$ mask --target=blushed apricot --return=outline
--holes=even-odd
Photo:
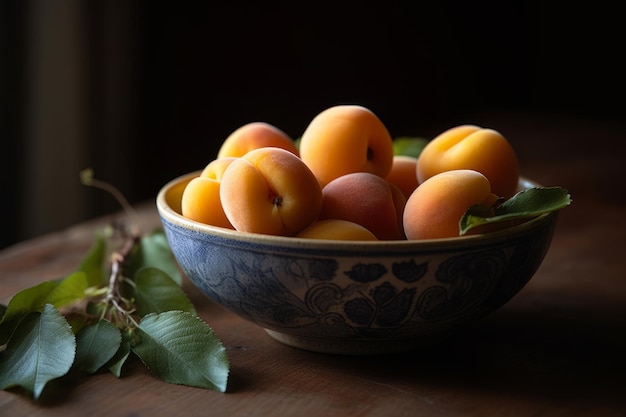
[[[356,172],[368,172],[384,178],[391,170],[393,155],[393,144],[392,139],[385,125],[372,111],[364,107],[356,105],[340,105],[326,109],[313,118],[305,130],[300,140],[300,157],[314,173],[322,187],[334,179],[346,174]]]
[[[400,189],[377,175],[364,172],[357,172],[341,176],[328,183],[322,190],[323,202],[320,219],[338,219],[347,220],[361,225],[370,231],[380,240],[394,240],[405,239],[402,227],[402,215],[406,199]]]
[[[459,222],[467,209],[476,204],[493,204],[494,198],[489,181],[483,174],[473,170],[452,170],[437,174],[429,178],[419,185],[406,202],[403,215],[403,226],[407,239],[426,239],[454,237],[459,236]]]
[[[224,172],[221,182],[220,197],[226,216],[235,228],[240,231],[276,235],[293,236],[317,219],[322,206],[322,192],[317,180],[311,171],[300,158],[288,151],[277,147],[266,147],[253,150],[231,163]]]
[[[287,150],[298,156],[298,150],[293,140],[284,132],[278,128],[268,123],[262,122],[251,122],[240,127],[231,133],[223,142],[217,154],[217,158],[230,157],[240,157],[252,150],[263,147],[278,147]]]
[[[519,169],[516,154],[508,141],[498,132],[492,129],[486,129],[473,125],[461,125],[445,131],[430,141],[424,148],[419,156],[416,170],[419,183],[437,174],[446,171],[462,169],[469,169],[477,171],[486,176],[490,183],[493,193],[504,198],[510,198],[517,190],[519,175]]]

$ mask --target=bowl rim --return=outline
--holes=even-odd
[[[177,177],[167,182],[159,191],[156,198],[156,207],[162,222],[167,222],[180,228],[201,234],[214,236],[229,240],[256,244],[278,246],[288,248],[306,248],[323,250],[342,249],[369,251],[373,250],[390,249],[402,251],[420,249],[418,250],[439,249],[446,247],[458,247],[479,246],[500,241],[508,241],[523,235],[530,230],[540,227],[556,216],[558,212],[545,213],[520,224],[499,231],[455,237],[434,239],[358,241],[346,240],[314,239],[244,232],[206,224],[186,218],[168,203],[168,194],[176,187],[200,175],[201,171],[194,171]],[[521,175],[519,181],[520,190],[540,186],[537,182]]]

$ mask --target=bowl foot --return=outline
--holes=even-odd
[[[345,355],[381,355],[405,352],[437,344],[447,338],[447,335],[431,335],[418,339],[396,340],[387,340],[383,341],[373,340],[356,340],[352,341],[346,340],[324,339],[312,338],[284,333],[268,329],[264,329],[269,336],[275,340],[288,346],[314,352],[323,353]]]

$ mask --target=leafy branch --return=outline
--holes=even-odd
[[[80,178],[84,184],[108,191],[119,201],[131,221],[115,223],[96,234],[94,243],[75,272],[56,280],[46,281],[16,293],[6,306],[0,306],[0,389],[19,387],[27,391],[35,400],[39,399],[48,384],[73,372],[90,375],[105,369],[120,378],[124,366],[132,356],[139,358],[157,378],[172,383],[204,388],[222,392],[226,391],[230,365],[224,346],[210,327],[197,316],[194,306],[181,288],[182,279],[162,229],[146,234],[141,232],[132,207],[114,187],[94,179],[91,171],[83,171]]]

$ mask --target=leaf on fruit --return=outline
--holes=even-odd
[[[99,370],[105,364],[115,355],[119,348],[122,340],[120,329],[107,321],[100,320],[95,323],[84,327],[76,334],[76,349],[75,368],[76,368],[88,374],[92,374]]]
[[[229,371],[229,361],[224,347],[211,328],[198,317],[186,312],[178,311],[170,311],[161,313],[152,313],[143,317],[136,331],[140,341],[131,348],[155,376],[167,382],[171,383],[210,389],[225,393]]]
[[[145,267],[136,272],[135,278],[135,285],[136,313],[141,317],[149,313],[158,313],[173,310],[178,310],[188,312],[195,315],[196,313],[194,306],[179,285],[168,275],[160,269],[149,267]]]
[[[560,187],[534,187],[518,192],[518,193],[495,208],[495,212],[489,210],[485,210],[484,206],[478,205],[469,208],[459,222],[460,235],[464,235],[471,229],[481,225],[521,219],[529,219],[547,213],[559,210],[571,204],[572,200],[568,191]]]
[[[35,312],[26,316],[15,330],[6,349],[0,356],[0,389],[5,389],[13,387],[21,387],[32,393],[33,397],[37,400],[48,382],[64,375],[68,372],[74,361],[76,349],[76,340],[71,327],[65,318],[50,304],[46,304],[43,308],[41,313]]]
[[[418,137],[398,137],[393,140],[394,155],[402,155],[411,156],[417,158],[421,152],[428,142],[428,140],[424,138]]]

